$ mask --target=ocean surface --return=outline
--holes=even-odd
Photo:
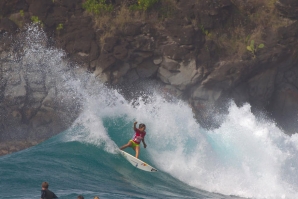
[[[113,198],[147,199],[152,198],[206,198],[215,199],[254,198],[258,199],[267,198],[277,199],[284,198],[294,199],[298,197],[298,135],[289,136],[284,134],[273,122],[262,117],[252,114],[249,103],[238,108],[231,100],[227,115],[220,115],[214,116],[222,122],[218,128],[211,130],[204,129],[195,120],[191,109],[188,104],[176,99],[166,97],[161,93],[149,87],[150,92],[145,91],[129,102],[116,90],[108,88],[97,81],[90,74],[76,75],[70,70],[63,70],[73,63],[68,63],[62,58],[66,55],[63,51],[45,46],[46,35],[40,30],[32,25],[23,37],[17,39],[26,43],[26,48],[19,62],[23,60],[31,64],[22,64],[22,67],[36,67],[45,72],[52,77],[56,84],[57,90],[63,89],[65,94],[76,95],[82,107],[82,112],[69,129],[35,146],[19,152],[0,157],[0,199],[12,199],[21,198],[25,199],[40,198],[41,183],[46,180],[50,185],[49,189],[62,199],[76,198],[80,194],[87,198],[92,198],[96,195],[102,199]],[[135,168],[118,153],[118,148],[127,142],[133,135],[132,127],[134,121],[147,124],[146,148],[141,147],[140,159],[150,164],[160,171],[151,174]],[[127,152],[134,154],[134,150],[127,148]]]

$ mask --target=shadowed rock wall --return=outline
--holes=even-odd
[[[97,28],[93,17],[84,12],[81,0],[29,0],[25,1],[17,0],[3,0],[0,4],[0,9],[2,16],[0,23],[0,30],[3,38],[5,32],[15,33],[21,25],[30,22],[30,16],[38,16],[44,25],[44,29],[50,37],[54,37],[55,45],[65,50],[70,59],[79,63],[85,70],[93,73],[101,81],[117,87],[133,87],[136,82],[147,80],[157,80],[161,85],[161,90],[188,101],[192,106],[196,116],[203,126],[209,127],[212,123],[212,114],[220,112],[229,100],[233,99],[239,105],[247,102],[251,104],[254,111],[262,111],[272,118],[290,134],[296,132],[298,112],[298,56],[297,45],[298,29],[297,0],[281,0],[274,3],[275,11],[285,19],[291,20],[289,24],[278,28],[275,32],[265,31],[262,38],[266,48],[257,52],[256,58],[252,58],[250,52],[244,52],[242,57],[229,56],[218,43],[208,37],[208,32],[226,28],[228,23],[239,21],[245,25],[245,20],[240,17],[236,19],[239,6],[248,12],[253,12],[254,8],[250,1],[232,1],[228,0],[210,1],[197,1],[193,0],[177,2],[175,15],[162,21],[147,20],[124,24],[124,28],[111,36],[103,37],[105,30]],[[47,127],[60,113],[54,108],[44,110],[46,101],[50,104],[57,99],[57,92],[47,85],[44,74],[34,71],[30,74],[21,69],[16,71],[11,69],[10,65],[15,65],[15,60],[10,60],[8,54],[7,47],[2,47],[1,56],[1,93],[2,115],[9,115],[8,119],[2,119],[2,125],[15,119],[19,124],[13,128],[28,129],[30,124],[34,132],[39,132],[38,128],[51,129]],[[53,128],[49,135],[58,133],[65,124],[55,125],[58,129]],[[18,107],[22,105],[21,110],[11,108],[8,112],[6,107]],[[33,119],[52,118],[37,122]],[[57,30],[58,24],[63,24],[63,29]],[[2,38],[2,46],[6,46],[5,42]],[[24,10],[23,17],[19,10]],[[18,60],[17,65],[23,66]]]

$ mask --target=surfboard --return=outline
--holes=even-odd
[[[139,169],[149,172],[157,172],[158,170],[146,163],[133,156],[128,153],[124,151],[120,150],[121,155],[127,160],[134,166]]]

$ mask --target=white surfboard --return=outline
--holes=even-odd
[[[158,170],[146,163],[133,156],[128,153],[124,151],[120,150],[121,155],[123,155],[123,157],[129,161],[132,165],[139,169],[150,172],[154,172],[158,171]]]

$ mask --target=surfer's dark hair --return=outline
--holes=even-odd
[[[146,125],[142,123],[140,125],[139,123],[139,128],[141,128],[145,127],[146,129]]]

